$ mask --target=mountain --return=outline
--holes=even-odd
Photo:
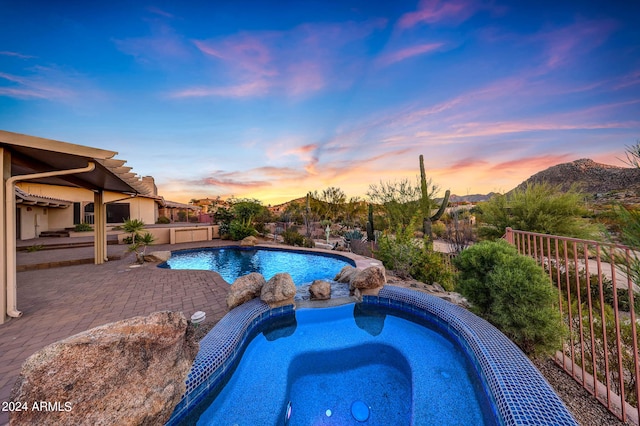
[[[492,192],[486,194],[474,194],[462,196],[456,195],[454,194],[450,195],[449,202],[452,203],[470,203],[474,204],[480,202],[486,201],[490,198],[496,193]]]
[[[580,191],[598,198],[613,198],[620,199],[635,198],[640,196],[640,168],[627,168],[597,163],[590,159],[580,159],[572,162],[555,165],[535,174],[516,187],[522,190],[527,184],[546,182],[552,185],[559,185],[565,190],[570,188],[575,183]]]

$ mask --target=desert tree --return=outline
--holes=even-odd
[[[500,238],[504,234],[507,227],[523,231],[579,238],[595,239],[599,238],[600,229],[586,218],[588,213],[584,199],[584,195],[577,191],[575,186],[564,192],[559,185],[553,185],[546,183],[531,183],[522,188],[517,188],[506,194],[496,194],[489,200],[478,205],[479,219],[483,225],[479,229],[479,234],[484,237],[490,239]]]

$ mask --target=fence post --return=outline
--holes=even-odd
[[[513,230],[511,227],[507,227],[505,237],[506,241],[512,245],[514,244]]]

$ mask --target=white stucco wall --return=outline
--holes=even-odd
[[[49,226],[48,222],[50,209],[36,206],[19,205],[21,218],[20,219],[20,239],[24,240],[36,238],[39,234],[41,232],[49,230]]]

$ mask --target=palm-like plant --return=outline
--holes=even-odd
[[[134,219],[128,219],[123,226],[124,231],[131,234],[131,243],[128,248],[128,251],[136,253],[137,262],[141,264],[144,263],[144,258],[146,251],[146,247],[154,242],[155,238],[153,235],[148,232],[142,233],[145,225],[142,220]]]

